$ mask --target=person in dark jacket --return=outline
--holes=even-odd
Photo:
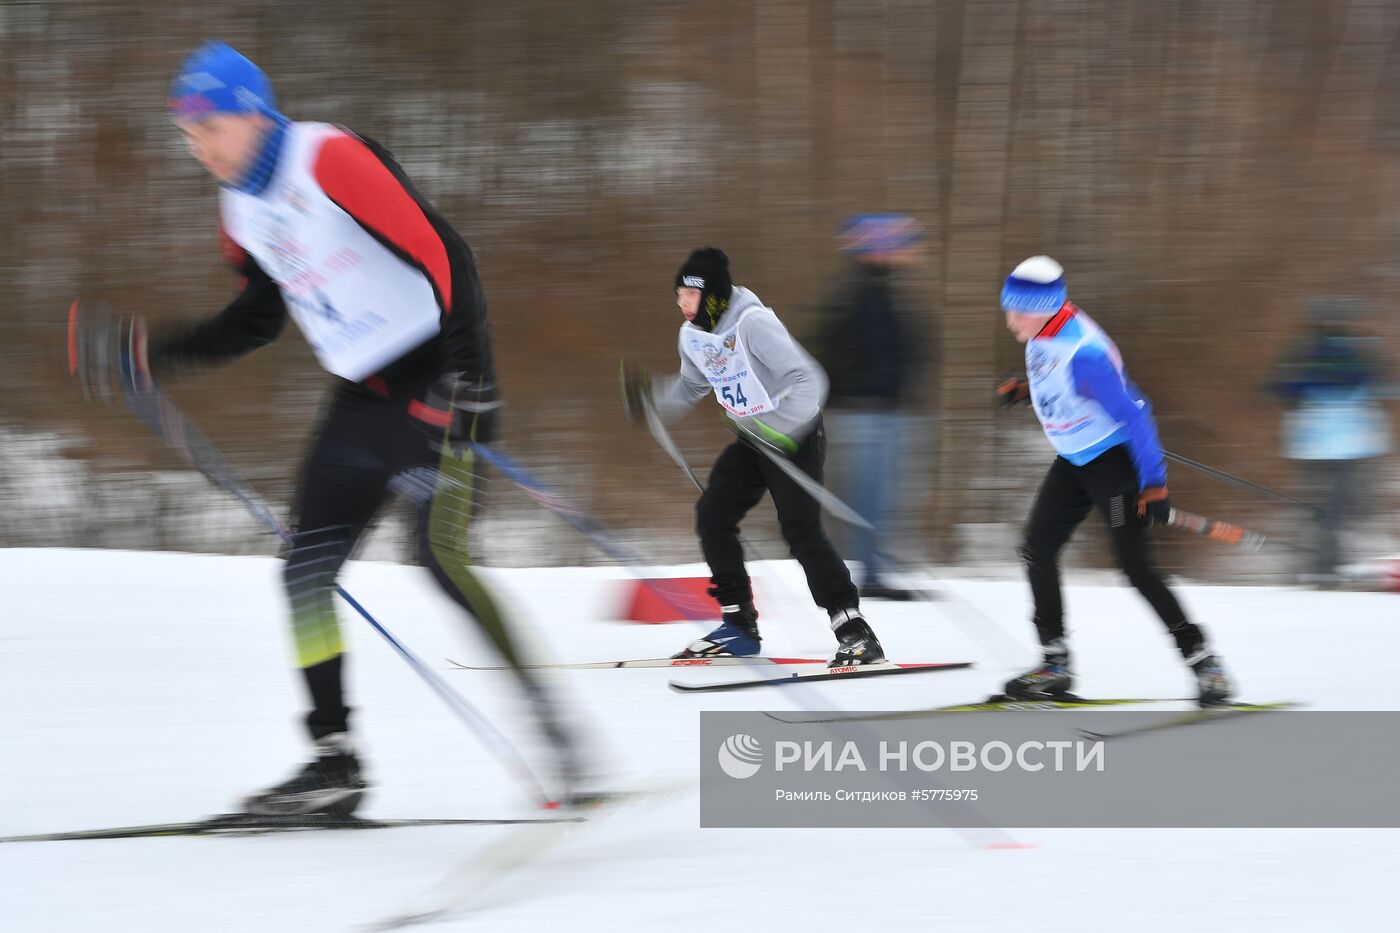
[[[888,547],[901,496],[906,464],[911,454],[912,419],[908,410],[918,387],[924,361],[937,353],[937,327],[922,324],[901,281],[903,271],[923,260],[923,228],[911,217],[900,214],[862,214],[846,219],[838,233],[838,246],[850,259],[850,270],[830,295],[821,314],[822,329],[814,344],[816,356],[826,369],[830,380],[829,416],[832,459],[841,477],[835,489],[873,528],[850,528],[853,556],[862,563],[861,595],[874,598],[909,599],[911,591],[890,585]]]

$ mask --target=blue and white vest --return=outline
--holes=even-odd
[[[1033,406],[1049,441],[1059,454],[1070,458],[1103,442],[1122,427],[1098,402],[1078,394],[1071,369],[1073,357],[1086,348],[1097,348],[1108,358],[1120,375],[1123,371],[1121,355],[1113,342],[1102,329],[1083,312],[1077,311],[1054,336],[1033,338],[1025,344],[1026,366]]]

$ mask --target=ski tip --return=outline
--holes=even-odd
[[[1002,851],[1015,851],[1034,850],[1039,848],[1039,845],[1035,843],[1011,842],[999,842],[986,844],[980,847],[987,850]]]

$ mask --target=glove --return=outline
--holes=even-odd
[[[1154,486],[1143,489],[1138,496],[1137,505],[1137,513],[1140,520],[1149,526],[1156,525],[1166,525],[1170,523],[1171,508],[1167,486]]]
[[[115,389],[125,393],[148,391],[152,386],[148,362],[146,327],[143,317],[120,314],[103,302],[78,300],[70,307],[67,338],[69,376],[81,386],[85,398],[111,405]]]
[[[1028,381],[1024,378],[1012,377],[1006,377],[997,387],[995,391],[1002,408],[1012,408],[1030,403],[1030,393]]]
[[[499,412],[503,404],[497,386],[492,382],[460,372],[443,374],[429,386],[422,401],[410,402],[409,413],[420,422],[435,440],[444,444],[452,451],[459,453],[471,442],[491,444],[498,435]]]
[[[620,363],[619,376],[625,415],[629,423],[635,427],[646,424],[646,405],[650,404],[652,381],[648,372],[635,364],[624,360]]]
[[[741,420],[731,418],[726,415],[724,420],[739,438],[784,458],[790,457],[797,452],[800,443],[792,437],[776,430],[754,417],[745,418]]]

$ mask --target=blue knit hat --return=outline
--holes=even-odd
[[[1062,266],[1050,257],[1041,255],[1032,257],[1019,264],[1006,280],[1001,292],[1000,300],[1002,309],[1007,312],[1037,315],[1042,314],[1055,314],[1067,301],[1067,290]]]
[[[837,237],[841,250],[856,256],[888,252],[906,248],[924,239],[924,230],[917,220],[908,215],[896,213],[870,213],[850,216],[843,221],[837,232]]]
[[[211,41],[203,45],[186,59],[172,85],[169,106],[176,116],[185,119],[197,119],[219,113],[244,114],[260,113],[272,116],[279,116],[270,82],[262,71],[248,59],[223,42]]]

